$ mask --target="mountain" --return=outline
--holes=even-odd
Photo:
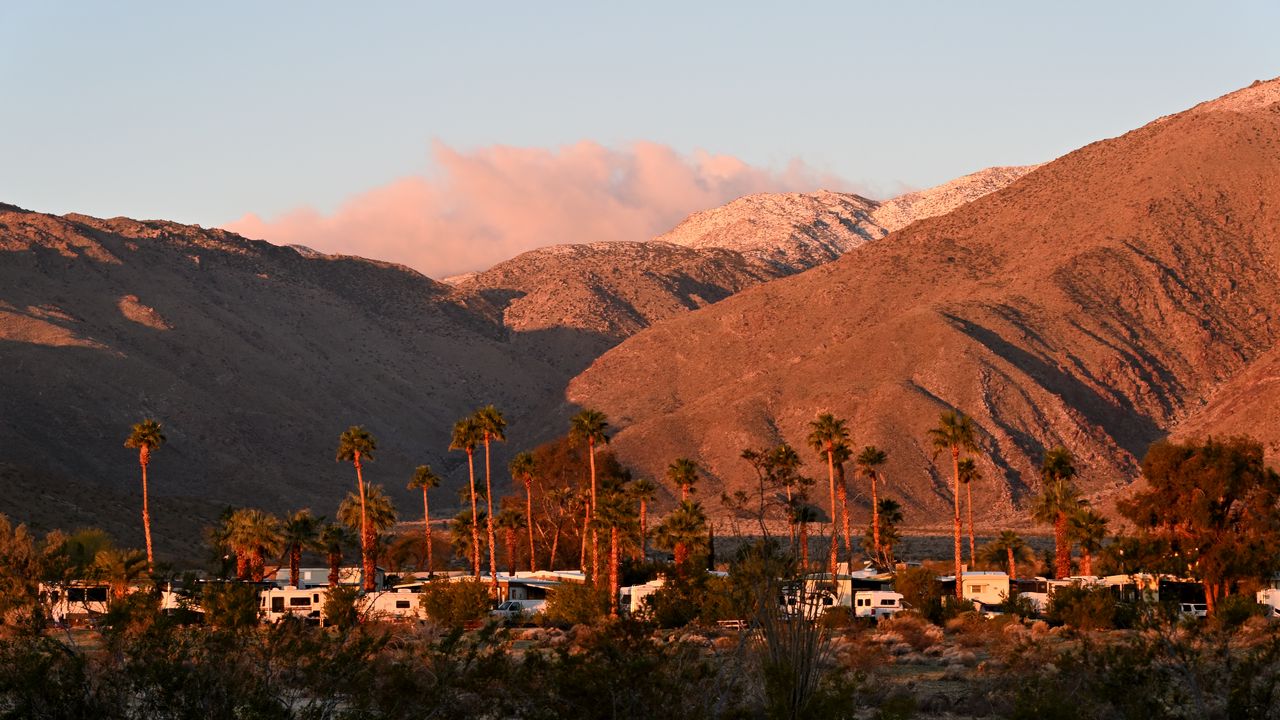
[[[624,461],[655,477],[674,456],[693,456],[709,469],[704,498],[747,486],[751,470],[738,457],[740,450],[785,440],[803,448],[808,421],[825,410],[849,419],[856,447],[872,443],[888,450],[888,493],[904,500],[909,524],[942,524],[949,516],[948,474],[936,465],[925,435],[942,410],[965,411],[977,423],[985,481],[974,489],[976,511],[989,523],[1022,519],[1044,449],[1064,444],[1078,455],[1085,490],[1102,501],[1130,484],[1146,446],[1213,402],[1249,395],[1268,374],[1249,380],[1253,363],[1265,361],[1280,335],[1280,162],[1280,80],[1271,80],[1069,154],[943,216],[922,220],[810,271],[746,290],[713,306],[654,325],[606,353],[569,385],[569,400],[605,411],[619,429],[613,445]],[[806,449],[810,474],[823,474],[817,457]]]
[[[521,347],[533,355],[566,364],[575,374],[606,349],[655,323],[721,300],[744,289],[833,261],[849,250],[912,221],[944,212],[1012,182],[1033,168],[990,168],[931,189],[911,193],[883,203],[852,194],[823,191],[812,193],[769,193],[746,196],[719,207],[694,213],[669,232],[647,242],[620,242],[558,245],[529,251],[484,271],[447,279],[463,294],[501,311],[491,319],[517,334],[547,331],[535,344]],[[572,337],[558,337],[556,330],[572,328]]]

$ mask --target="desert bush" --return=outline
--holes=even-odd
[[[349,629],[355,626],[359,620],[359,615],[356,604],[359,597],[359,588],[352,586],[339,586],[330,588],[326,594],[323,606],[323,612],[325,620],[328,624],[343,630]]]
[[[1263,617],[1265,613],[1265,608],[1257,603],[1252,597],[1240,594],[1226,596],[1217,604],[1213,618],[1213,622],[1220,627],[1226,629],[1231,629],[1239,627],[1254,617]]]
[[[922,651],[942,642],[943,634],[941,628],[933,624],[918,614],[910,613],[899,613],[880,622],[877,628],[877,635],[887,635],[894,634],[917,651]]]
[[[1102,629],[1115,627],[1117,615],[1117,601],[1106,587],[1065,586],[1057,589],[1049,602],[1046,615],[1051,623],[1070,626],[1082,630]]]
[[[565,625],[590,624],[598,621],[609,612],[608,589],[596,587],[588,584],[563,584],[549,593],[543,617],[546,622]]]
[[[489,587],[480,582],[472,579],[453,582],[443,579],[437,579],[425,584],[421,593],[420,603],[430,618],[440,624],[449,627],[461,627],[466,624],[482,620],[487,617],[491,604]]]
[[[256,586],[230,582],[210,582],[204,588],[201,604],[204,610],[206,622],[218,628],[241,628],[256,625],[259,619],[259,591]]]

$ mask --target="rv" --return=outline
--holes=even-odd
[[[855,591],[853,598],[853,608],[855,617],[868,617],[877,619],[892,616],[903,609],[902,600],[903,596],[899,593],[888,591]]]
[[[60,625],[80,625],[89,623],[92,619],[105,614],[108,610],[110,598],[110,590],[109,585],[76,581],[65,585],[49,585],[41,584],[39,589],[53,622]]]
[[[263,590],[260,594],[260,615],[264,620],[275,622],[287,617],[299,618],[311,623],[320,623],[323,618],[323,605],[328,592],[327,588],[298,588],[287,586],[283,588],[271,588]]]
[[[422,595],[414,589],[421,585],[409,585],[395,588],[394,591],[386,591],[370,593],[362,597],[358,603],[359,610],[363,618],[388,621],[423,621],[426,617],[420,601]]]

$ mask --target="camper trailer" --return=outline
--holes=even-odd
[[[900,593],[889,591],[856,591],[853,596],[853,608],[855,617],[868,617],[878,619],[884,617],[890,617],[903,609],[902,601],[903,597]]]
[[[110,587],[104,584],[77,581],[64,585],[40,585],[39,591],[49,612],[51,620],[56,624],[72,626],[87,624],[93,619],[106,613],[108,609],[110,598]]]
[[[358,605],[361,615],[367,619],[389,621],[417,621],[424,620],[426,616],[421,604],[421,594],[415,590],[421,585],[399,586],[393,590],[370,593],[361,598]]]
[[[323,620],[323,605],[328,592],[327,588],[298,588],[287,586],[282,588],[271,588],[263,590],[260,594],[260,615],[264,620],[275,622],[287,617],[293,617],[317,624]]]

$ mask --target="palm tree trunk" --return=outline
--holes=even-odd
[[[847,487],[842,482],[837,485],[837,491],[841,508],[841,512],[843,527],[843,538],[845,551],[850,557],[850,564],[852,560],[852,550],[851,537],[850,518]]]
[[[877,563],[881,562],[880,529],[880,523],[878,503],[877,484],[877,474],[874,470],[870,473],[871,487],[871,498],[873,514],[872,523],[873,549]]]
[[[643,563],[647,557],[647,502],[641,498],[639,511],[640,546],[640,554],[638,560]]]
[[[1009,574],[1010,582],[1016,580],[1016,563],[1014,550],[1012,546],[1006,547]]]
[[[675,543],[674,550],[674,559],[677,574],[684,576],[689,558],[689,549],[687,543],[683,542]]]
[[[259,546],[254,548],[251,558],[251,580],[258,583],[263,582],[265,575],[265,562],[263,547]]]
[[[141,468],[142,482],[142,515],[148,568],[153,570],[154,564],[149,509],[148,479],[149,449],[148,445],[142,444],[139,450],[139,460]]]
[[[792,548],[794,549],[797,539],[795,518],[788,515],[789,537]],[[793,497],[791,484],[789,482],[784,485],[786,491],[787,505],[788,509],[792,508]]]
[[[595,443],[592,439],[589,443],[589,463],[591,479],[591,493],[590,510],[588,514],[588,522],[595,516],[597,497],[596,467],[595,460]],[[597,583],[599,578],[598,529],[592,527],[592,582]]]
[[[562,528],[557,522],[553,535],[553,538],[548,561],[548,569],[554,572],[558,551],[558,547]]]
[[[342,558],[342,552],[328,552],[329,569],[328,582],[329,587],[338,587],[340,580],[340,569]]]
[[[241,551],[236,551],[237,580],[246,581],[250,579],[251,565],[250,557],[248,553]]]
[[[831,521],[830,545],[828,561],[828,569],[834,583],[837,570],[837,547],[838,539],[836,493],[836,486],[834,472],[834,454],[830,445],[827,450],[828,460]]]
[[[376,588],[377,544],[377,537],[372,527],[366,526],[367,536],[362,540],[362,544],[368,548],[364,555],[362,572],[363,576],[363,585],[365,592],[373,592]]]
[[[1081,569],[1084,576],[1092,576],[1091,553],[1088,548],[1082,547]]]
[[[1055,524],[1055,573],[1056,579],[1063,579],[1071,576],[1071,550],[1068,537],[1067,517],[1065,513],[1059,512]]]
[[[591,517],[591,509],[589,504],[586,504],[580,539],[581,537],[580,548],[580,570],[586,577],[587,571],[587,566],[586,559],[589,547],[589,537],[588,530]]]
[[[426,544],[427,570],[430,578],[434,572],[432,533],[430,527],[428,496],[426,487],[423,487],[424,521],[424,531]]]
[[[807,527],[807,521],[801,521],[799,524],[799,543],[801,554],[801,565],[802,573],[807,573],[810,567],[809,556],[809,545]]]
[[[525,481],[526,497],[526,515],[528,527],[529,551],[529,560],[530,572],[536,572],[536,557],[534,535],[534,520],[532,510],[531,482]]]
[[[967,510],[969,534],[969,557],[970,565],[976,565],[975,556],[976,558],[974,527],[972,507],[972,481],[965,484],[967,499]]]
[[[367,592],[374,590],[374,582],[371,558],[370,554],[372,550],[368,541],[369,536],[366,503],[366,494],[362,476],[362,466],[358,450],[354,455],[353,461],[357,474],[361,506],[361,545],[362,567],[362,587]]]
[[[493,590],[496,596],[498,589],[498,579],[496,557],[496,550],[490,466],[490,442],[488,433],[484,435],[485,455],[485,464],[487,515],[486,520],[489,549],[489,568],[491,573]]]
[[[299,586],[300,565],[301,557],[301,545],[297,543],[290,544],[290,584],[295,588]]]
[[[619,573],[619,552],[618,529],[616,525],[610,527],[610,562],[609,579],[610,601],[610,614],[614,617],[618,617]]]
[[[957,598],[963,599],[963,575],[961,541],[961,522],[959,492],[960,488],[958,463],[959,459],[959,447],[952,445],[954,484],[953,498],[954,502],[954,552],[955,574],[955,594]]]
[[[512,527],[507,529],[506,534],[506,548],[508,555],[509,576],[515,576],[516,572],[516,552],[515,548],[516,542],[516,529]]]
[[[478,511],[476,495],[473,449],[467,448],[470,484],[470,494],[472,514],[471,519],[473,577],[478,580],[480,576],[480,556]]]

